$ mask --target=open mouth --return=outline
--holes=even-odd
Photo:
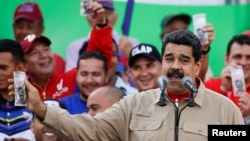
[[[49,67],[50,65],[51,64],[47,61],[45,62],[39,63],[39,66],[44,67]]]

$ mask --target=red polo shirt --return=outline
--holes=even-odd
[[[65,73],[56,73],[48,79],[47,83],[44,89],[43,89],[35,83],[30,80],[33,85],[38,89],[41,99],[49,98],[53,98],[58,99],[67,96],[71,95],[75,91],[76,85],[76,70],[75,68]],[[98,51],[102,53],[107,58],[109,69],[111,66],[111,62],[113,51],[112,33],[112,29],[109,25],[101,29],[98,29],[94,27],[91,33],[91,37],[87,48],[86,51]]]
[[[227,92],[223,92],[220,88],[222,81],[221,83],[221,78],[212,78],[208,80],[204,83],[206,87],[207,88],[212,90],[229,98],[237,105],[238,105],[238,98],[233,92],[233,88],[232,88]],[[250,87],[248,87],[247,86],[246,90],[249,94],[250,92]]]
[[[48,79],[47,83],[44,89],[42,88],[34,82],[33,83],[31,79],[30,82],[38,89],[41,99],[52,98],[58,99],[73,94],[74,91],[76,86],[76,70],[75,68],[65,73],[60,73],[62,74],[56,73]]]

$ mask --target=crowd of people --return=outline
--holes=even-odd
[[[214,29],[212,23],[207,23],[202,29],[208,38],[208,43],[202,43],[197,35],[188,29],[192,19],[189,15],[184,13],[168,15],[162,19],[160,39],[162,43],[161,50],[150,43],[142,43],[135,38],[117,34],[114,28],[117,18],[114,5],[112,0],[98,0],[89,4],[87,8],[93,13],[85,17],[91,28],[88,36],[71,42],[66,50],[66,60],[51,50],[52,41],[42,34],[45,28],[42,11],[37,3],[33,2],[22,3],[15,9],[13,24],[13,28],[15,39],[0,39],[0,140],[33,141],[66,141],[97,140],[124,140],[128,141],[135,140],[185,140],[183,139],[206,141],[208,134],[208,125],[213,124],[229,125],[250,124],[250,36],[247,32],[240,35],[233,35],[229,41],[225,55],[225,68],[221,69],[221,77],[215,78],[209,64],[209,51],[213,47],[212,43],[215,37]],[[26,72],[27,78],[23,82],[26,92],[22,97],[26,98],[24,101],[28,106],[15,106],[15,92],[13,74],[16,70]],[[231,68],[241,66],[244,76],[241,81],[245,82],[244,88],[235,94]],[[183,82],[184,78],[192,83],[193,87],[187,87]]]

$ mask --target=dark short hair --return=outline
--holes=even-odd
[[[172,43],[181,45],[185,45],[190,46],[192,47],[192,51],[195,62],[199,61],[201,58],[202,46],[198,37],[193,33],[187,30],[183,30],[183,29],[181,30],[177,30],[165,35],[163,39],[162,46],[162,56],[163,56],[166,46],[168,43]]]
[[[88,44],[89,41],[85,41],[82,45],[78,53],[79,55],[79,56],[84,52],[86,51]]]
[[[4,39],[0,40],[0,51],[1,53],[6,52],[12,53],[11,54],[15,63],[17,64],[18,63],[22,63],[20,62],[24,63],[25,61],[24,55],[21,45],[20,46],[19,42],[9,39]]]
[[[228,43],[227,48],[227,54],[228,56],[231,52],[231,48],[233,43],[236,43],[242,45],[247,44],[245,45],[250,45],[250,36],[248,35],[236,35],[232,37]]]
[[[98,60],[101,60],[103,63],[103,68],[105,71],[106,74],[108,70],[108,67],[107,58],[101,53],[97,51],[88,51],[86,52],[82,52],[79,57],[77,63],[77,70],[79,67],[81,59],[82,60],[91,59],[89,58],[94,58]]]

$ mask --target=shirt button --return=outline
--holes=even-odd
[[[10,116],[10,113],[8,111],[7,116]]]
[[[7,126],[10,126],[10,123],[7,123]]]

